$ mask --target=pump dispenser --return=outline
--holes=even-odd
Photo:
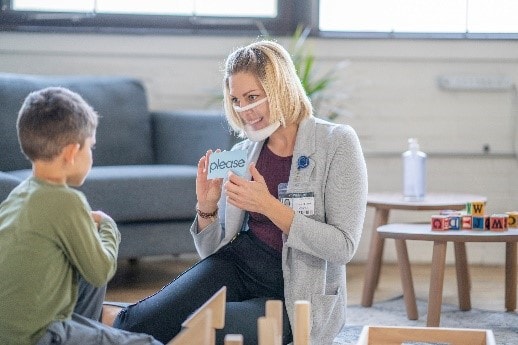
[[[406,201],[417,201],[425,199],[426,189],[426,162],[427,156],[424,152],[420,151],[419,144],[416,138],[410,138],[408,141],[408,150],[402,154],[403,168],[403,196]]]

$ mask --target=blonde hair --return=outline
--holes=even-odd
[[[288,52],[277,42],[263,40],[238,49],[229,55],[226,61],[223,85],[224,99],[224,105],[227,119],[231,127],[242,136],[244,136],[244,125],[238,113],[234,110],[229,89],[229,78],[234,74],[243,72],[252,74],[257,77],[268,98],[270,117],[270,124],[278,121],[284,126],[294,123],[298,124],[304,119],[312,115],[313,108],[296,72],[293,62]]]

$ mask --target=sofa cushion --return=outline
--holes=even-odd
[[[133,166],[93,167],[83,185],[78,189],[84,192],[93,210],[101,210],[108,214],[117,222],[135,222],[181,220],[193,220],[195,215],[196,196],[195,183],[197,167],[182,165],[143,165]],[[9,173],[15,178],[24,179],[30,175],[31,170],[22,170]]]
[[[95,152],[95,165],[102,166],[115,165],[152,164],[154,160],[152,146],[150,116],[147,107],[147,101],[145,91],[141,83],[137,79],[122,77],[77,76],[72,77],[64,76],[43,76],[0,73],[0,152],[6,155],[0,160],[0,171],[6,171],[30,168],[30,163],[22,154],[19,147],[16,130],[16,121],[18,112],[25,98],[30,92],[50,86],[60,86],[68,88],[78,93],[97,111],[100,116],[99,126],[97,130],[97,148]]]
[[[233,135],[224,115],[220,112],[212,111],[183,110],[181,111],[157,112],[151,113],[154,136],[154,145],[156,153],[155,157],[158,164],[178,164],[197,165],[200,157],[204,155],[208,149],[214,149],[228,150],[237,142],[238,138]]]
[[[11,175],[6,173],[0,172],[0,202],[1,202],[6,199],[9,194],[13,188],[14,189],[22,180],[23,179]]]

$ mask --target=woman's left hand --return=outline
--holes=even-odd
[[[291,208],[285,205],[274,197],[270,192],[262,175],[257,170],[253,162],[250,166],[250,172],[254,180],[250,181],[232,173],[229,174],[228,179],[224,186],[227,196],[227,202],[232,205],[246,211],[261,213],[270,219],[280,230],[286,234],[290,232],[291,223],[293,222],[294,212]]]
[[[224,185],[227,196],[227,201],[234,206],[247,211],[255,212],[265,214],[265,212],[267,205],[271,204],[272,200],[277,201],[270,193],[263,177],[256,168],[254,163],[251,163],[249,169],[253,178],[252,182],[246,179],[233,173],[229,173],[228,181]]]
[[[228,203],[246,211],[260,213],[268,217],[283,233],[288,234],[294,217],[294,211],[289,207],[285,205],[275,198],[269,191],[266,183],[263,177],[252,162],[249,169],[254,180],[250,181],[232,173],[229,174],[228,181],[223,185],[226,191]]]

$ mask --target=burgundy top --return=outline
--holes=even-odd
[[[257,162],[256,167],[265,180],[269,191],[274,197],[278,198],[278,185],[281,183],[288,183],[290,171],[291,168],[292,156],[282,157],[275,155],[267,146],[267,142],[265,142],[262,149]],[[260,240],[281,253],[282,250],[282,231],[268,218],[262,214],[258,213],[250,212],[248,224],[250,231]]]

